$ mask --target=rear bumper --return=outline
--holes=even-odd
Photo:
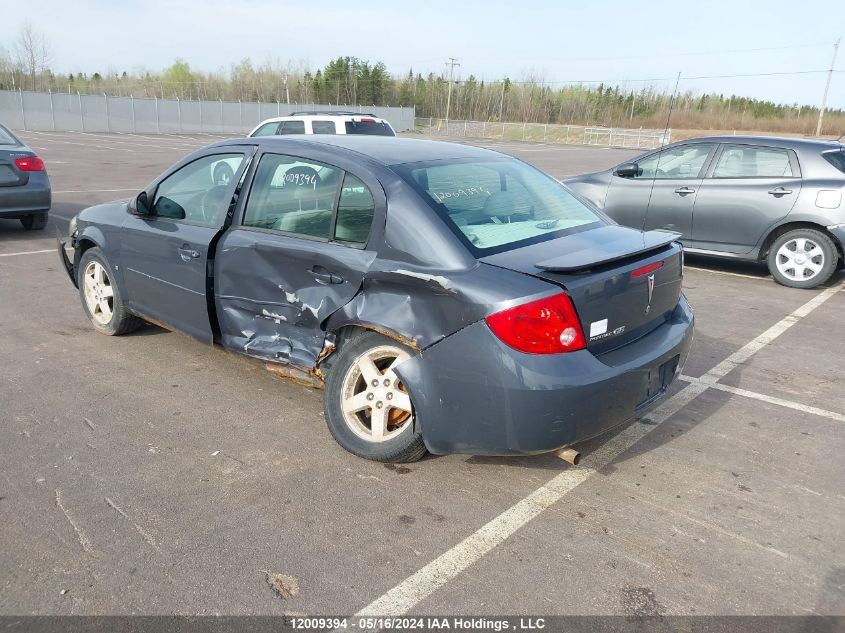
[[[396,370],[410,390],[418,423],[428,450],[434,454],[461,453],[499,455],[542,453],[589,439],[631,419],[654,404],[663,394],[685,363],[693,337],[694,315],[683,296],[669,320],[652,333],[622,348],[597,357],[587,350],[557,355],[534,355],[521,353],[502,343],[482,321],[471,325],[398,366]]]
[[[51,205],[51,190],[49,181],[46,174],[40,174],[36,177],[33,173],[26,185],[16,186],[0,187],[0,218],[18,218],[32,213],[47,212]]]

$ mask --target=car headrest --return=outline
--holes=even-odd
[[[491,194],[485,201],[482,209],[482,213],[487,216],[494,217],[506,217],[529,210],[524,201],[512,191],[499,191]]]

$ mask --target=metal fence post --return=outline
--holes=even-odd
[[[131,106],[132,126],[132,130],[134,134],[136,131],[136,118],[135,114],[134,95],[130,95]]]
[[[486,126],[487,122],[486,119],[483,123],[482,132],[482,137],[486,137]]]
[[[78,102],[80,114],[81,124],[82,128],[82,132],[85,132],[85,125],[84,116],[81,98],[79,91],[77,91]]]
[[[19,87],[19,93],[20,105],[23,122],[23,125],[25,132],[27,129],[26,115],[25,112],[22,91]]]
[[[105,92],[103,94],[106,110],[106,114],[107,132],[111,133],[110,115],[109,99]]]
[[[522,140],[525,141],[526,131],[527,122],[524,122],[523,125],[522,136]]]
[[[49,90],[50,104],[51,117],[52,123],[52,127],[53,131],[56,131],[56,127],[54,107],[53,96],[52,90]]]
[[[161,134],[160,123],[159,107],[157,97],[157,95],[154,95],[155,110],[156,118],[156,126],[157,134]]]
[[[221,133],[225,133],[224,121],[223,102],[221,98],[220,100],[220,105],[221,125]]]
[[[204,133],[203,132],[203,114],[202,101],[198,100],[199,112],[199,120],[200,134]]]
[[[463,137],[467,137],[467,130],[468,122],[469,121],[465,120]]]
[[[178,96],[176,96],[177,104],[178,120],[178,124],[179,132],[182,133],[182,123],[181,106],[181,102]]]
[[[638,131],[637,142],[637,148],[640,148],[641,146],[642,127],[640,127]]]
[[[502,125],[502,129],[501,138],[504,139],[505,137],[505,123],[503,120]]]
[[[566,126],[565,139],[565,144],[569,144],[569,142],[570,126],[568,125]]]
[[[242,107],[242,103],[241,99],[238,100],[239,106],[239,130],[242,131],[243,129],[243,118]]]

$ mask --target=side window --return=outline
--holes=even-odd
[[[252,137],[267,136],[271,136],[276,134],[279,126],[279,122],[272,122],[263,125],[253,132]]]
[[[304,121],[300,120],[290,120],[286,121],[282,121],[279,125],[278,134],[282,135],[289,134],[305,134],[305,128]]]
[[[633,177],[639,179],[690,179],[697,178],[709,155],[714,145],[707,143],[699,143],[690,145],[681,146],[658,152],[638,161],[639,172]]]
[[[334,239],[340,241],[362,245],[366,243],[370,230],[373,218],[375,206],[372,194],[360,179],[347,173],[344,178],[338,204]]]
[[[259,162],[246,206],[243,224],[252,227],[269,229],[306,236],[329,239],[337,190],[340,183],[341,170],[327,165],[283,155],[265,154]]]
[[[766,177],[793,177],[788,150],[736,145],[728,145],[724,147],[713,174],[713,178],[743,178]]]
[[[226,198],[232,178],[239,168],[244,158],[242,154],[216,154],[198,159],[181,168],[166,178],[158,185],[152,205],[152,213],[158,217],[185,221],[212,227],[220,226],[228,206]]]
[[[336,127],[334,121],[326,120],[314,120],[311,122],[312,130],[313,134],[336,134]]]

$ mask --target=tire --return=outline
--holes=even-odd
[[[812,229],[796,229],[783,234],[776,239],[769,250],[768,259],[768,268],[775,280],[782,285],[795,288],[812,288],[824,283],[831,277],[836,270],[839,259],[838,251],[829,236],[820,231]]]
[[[138,328],[144,322],[129,312],[123,303],[119,289],[113,281],[115,277],[111,267],[100,249],[93,246],[82,255],[77,272],[77,281],[84,311],[94,327],[100,333],[111,336],[126,334]]]
[[[234,173],[231,167],[226,162],[221,162],[215,166],[213,173],[213,180],[215,185],[223,185],[228,186],[234,176]]]
[[[20,218],[20,222],[25,230],[43,230],[46,226],[48,217],[48,213],[37,213],[29,215]]]
[[[330,432],[336,441],[349,452],[363,458],[381,462],[404,463],[417,461],[425,455],[426,449],[414,415],[407,389],[388,368],[397,359],[404,360],[415,354],[415,350],[377,333],[368,331],[344,342],[332,360],[326,382],[324,397],[325,418]],[[374,412],[385,423],[373,428]],[[378,380],[378,387],[371,383]]]

